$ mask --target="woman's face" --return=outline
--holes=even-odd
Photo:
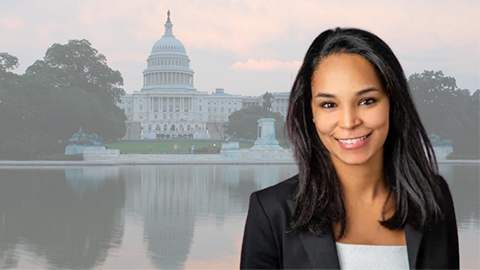
[[[361,165],[370,162],[381,162],[383,158],[383,148],[389,129],[389,100],[374,69],[373,65],[361,56],[354,54],[337,54],[326,57],[315,70],[312,79],[312,95],[311,106],[317,132],[322,142],[329,152],[334,164],[342,163],[352,165]]]

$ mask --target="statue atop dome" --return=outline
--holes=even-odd
[[[165,34],[163,35],[169,36],[173,36],[173,30],[172,32],[173,25],[170,20],[170,12],[168,9],[167,16],[167,22],[164,24],[165,28]]]

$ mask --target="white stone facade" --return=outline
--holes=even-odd
[[[235,111],[254,105],[263,105],[263,95],[255,97],[250,96],[232,95],[225,93],[223,88],[218,88],[211,94],[204,91],[198,91],[194,87],[194,72],[190,67],[190,60],[183,45],[173,34],[173,25],[170,20],[170,12],[165,25],[165,34],[155,43],[147,60],[147,67],[143,72],[144,79],[141,91],[136,91],[132,94],[123,96],[119,105],[125,111],[127,131],[124,139],[154,139],[161,135],[170,137],[189,135],[199,139],[210,139],[207,129],[207,123],[212,122],[220,123],[228,121],[228,116]],[[277,93],[273,92],[272,111],[281,113],[285,117],[287,112],[289,92]],[[140,126],[139,129],[133,127]],[[136,132],[131,132],[134,128]]]

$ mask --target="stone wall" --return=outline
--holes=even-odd
[[[90,160],[109,160],[118,158],[120,154],[120,150],[116,149],[105,149],[101,150],[93,149],[86,149],[85,151],[84,149],[83,157],[85,161]]]

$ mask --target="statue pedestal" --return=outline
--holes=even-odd
[[[435,155],[437,159],[446,159],[449,154],[453,152],[453,148],[450,146],[433,146],[433,148]]]
[[[274,118],[262,118],[258,120],[257,136],[257,140],[254,142],[254,146],[250,149],[255,149],[276,150],[282,150],[284,149],[280,146],[277,140],[276,141],[274,124],[275,120]]]
[[[222,142],[222,145],[221,152],[225,150],[238,150],[240,149],[238,141],[231,141],[227,142]]]
[[[85,145],[68,145],[65,149],[65,155],[82,154],[85,152],[83,151],[87,149],[98,150],[104,150],[106,149],[105,146],[101,146]]]

